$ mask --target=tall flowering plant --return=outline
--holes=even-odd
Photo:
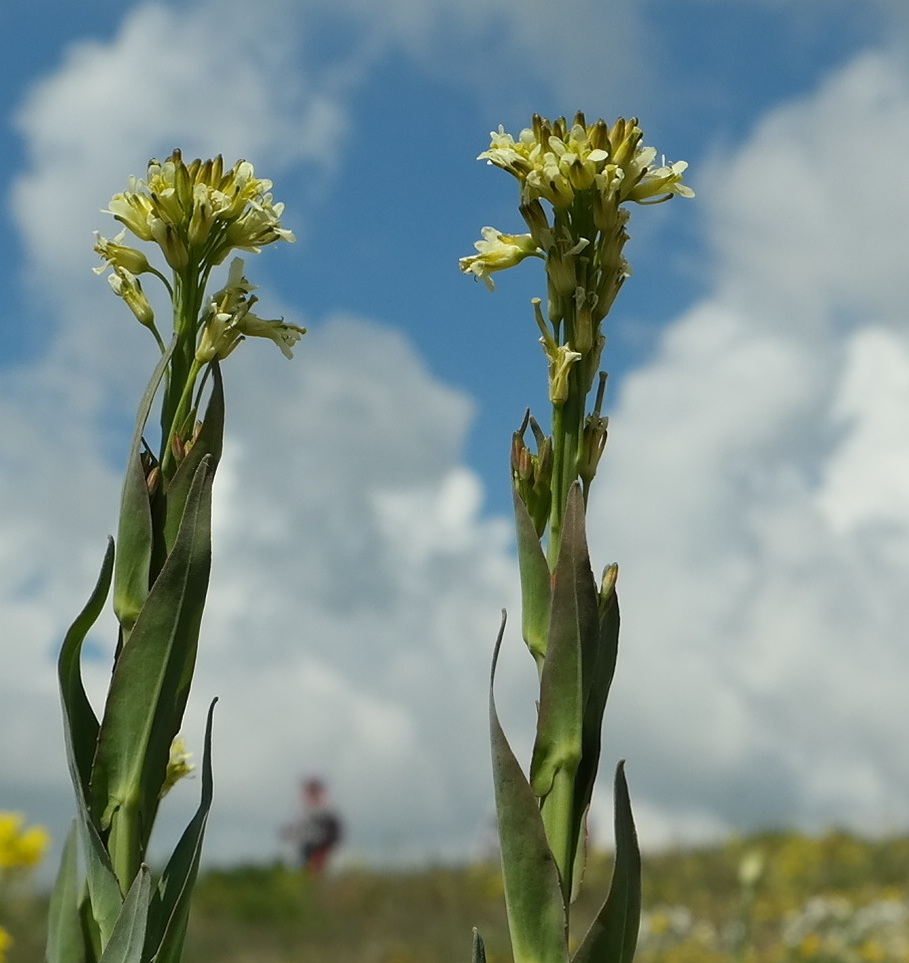
[[[281,321],[262,319],[251,311],[257,300],[240,257],[231,260],[224,285],[212,291],[211,274],[233,251],[259,252],[264,245],[295,239],[280,223],[284,205],[273,201],[270,181],[259,178],[246,160],[226,169],[221,158],[187,164],[176,150],[165,162],[150,161],[145,179],[130,178],[127,190],[112,197],[108,211],[124,228],[113,240],[98,235],[95,246],[112,288],[154,339],[159,357],[139,406],[123,484],[116,542],[110,538],[96,587],[64,639],[58,663],[68,761],[78,814],[66,844],[51,903],[46,959],[52,963],[177,963],[181,957],[190,899],[212,796],[211,708],[205,732],[200,805],[158,878],[153,879],[145,858],[160,801],[177,779],[191,768],[179,733],[191,685],[210,570],[212,484],[222,449],[224,398],[220,365],[247,336],[271,338],[288,358],[305,329]],[[100,720],[85,694],[80,667],[82,644],[109,597],[119,626],[110,685]],[[172,329],[166,341],[142,284],[142,277],[160,282],[169,300]],[[156,247],[165,264],[155,268],[143,251],[126,243],[127,235]],[[158,399],[157,424],[150,417]]]
[[[547,364],[552,433],[547,435],[529,412],[512,440],[511,464],[522,601],[522,635],[538,669],[539,689],[536,734],[528,775],[521,769],[498,720],[492,690],[504,622],[495,647],[490,688],[490,720],[494,780],[507,914],[515,963],[630,963],[634,955],[640,918],[640,858],[623,765],[617,767],[615,779],[615,864],[610,892],[573,956],[569,949],[570,905],[581,885],[587,845],[586,821],[599,762],[603,715],[616,664],[619,630],[616,564],[606,567],[598,583],[590,566],[585,525],[587,498],[606,444],[607,419],[602,413],[606,375],[599,369],[605,342],[603,323],[631,269],[624,256],[630,203],[647,205],[694,193],[682,181],[685,162],[655,166],[656,150],[643,146],[636,118],[589,124],[580,112],[571,123],[538,117],[515,139],[500,128],[479,158],[514,175],[520,187],[520,211],[529,233],[507,234],[486,226],[474,255],[460,259],[460,268],[494,289],[493,274],[532,257],[544,262],[548,295],[531,303]],[[486,960],[481,937],[475,932],[474,962]]]

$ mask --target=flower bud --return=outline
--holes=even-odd
[[[140,282],[126,269],[118,267],[107,277],[111,287],[115,294],[123,299],[140,323],[144,326],[152,328],[154,324],[154,313],[142,289]]]
[[[599,592],[599,614],[601,621],[605,614],[613,604],[615,599],[615,589],[618,573],[618,563],[611,563],[604,571]]]
[[[601,458],[605,448],[608,431],[608,417],[592,414],[585,419],[580,448],[578,455],[578,474],[586,490],[594,478]]]
[[[531,418],[528,410],[520,429],[514,433],[512,441],[511,460],[513,484],[533,523],[538,537],[542,537],[548,522],[552,498],[551,488],[553,464],[552,438],[544,436],[535,420]],[[538,450],[535,456],[526,446],[522,437],[529,422],[536,440]]]

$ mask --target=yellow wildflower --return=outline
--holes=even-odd
[[[173,739],[170,749],[165,781],[160,793],[161,797],[167,794],[179,780],[189,775],[195,768],[190,761],[192,754],[188,751],[185,741],[180,735]]]
[[[24,828],[24,818],[21,813],[7,812],[0,812],[0,869],[28,868],[36,865],[43,857],[50,843],[48,831],[39,825]]]
[[[692,197],[694,192],[680,182],[687,163],[681,162],[651,170],[651,165],[656,153],[655,149],[641,146],[642,133],[635,119],[619,118],[610,128],[602,119],[589,126],[580,111],[570,127],[563,117],[552,122],[536,115],[531,128],[524,129],[516,140],[500,126],[497,132],[492,132],[490,147],[477,157],[514,174],[522,185],[522,204],[540,198],[547,200],[557,209],[566,208],[573,202],[576,194],[593,188],[606,198],[618,194],[621,201],[651,202],[659,195],[666,199],[673,194]]]
[[[228,356],[245,337],[265,337],[273,340],[288,359],[293,358],[293,346],[306,333],[306,329],[280,320],[268,320],[257,317],[250,310],[258,299],[247,296],[255,289],[244,276],[244,261],[236,257],[231,264],[227,285],[212,297],[202,323],[202,332],[196,354],[197,362],[205,363],[217,358],[222,360]]]
[[[459,265],[462,272],[471,274],[483,281],[489,290],[495,290],[490,274],[516,265],[529,256],[541,256],[541,252],[530,234],[514,235],[499,233],[495,228],[486,226],[481,230],[482,240],[475,242],[474,246],[478,254],[459,259]]]
[[[139,239],[158,242],[170,267],[180,272],[192,259],[198,259],[209,267],[220,264],[234,248],[257,252],[264,246],[279,240],[294,242],[294,234],[279,224],[285,205],[275,202],[271,193],[272,182],[255,176],[253,165],[244,160],[237,161],[231,169],[225,171],[222,156],[204,162],[197,159],[186,165],[179,149],[163,162],[154,159],[149,162],[146,179],[130,178],[127,190],[114,196],[107,210]]]
[[[122,245],[126,232],[125,227],[115,238],[111,239],[104,238],[98,231],[94,232],[96,240],[94,249],[106,263],[99,267],[93,269],[95,273],[100,275],[109,267],[124,269],[134,275],[138,275],[153,270],[145,255],[140,250]]]

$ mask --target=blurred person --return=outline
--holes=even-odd
[[[296,847],[301,868],[315,876],[322,872],[331,853],[341,840],[343,828],[341,819],[329,804],[328,794],[323,782],[314,776],[301,781],[300,792],[301,811],[298,819],[286,828],[283,835]]]

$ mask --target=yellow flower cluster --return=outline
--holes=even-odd
[[[37,825],[24,828],[24,817],[19,813],[0,811],[0,871],[11,869],[33,867],[41,861],[50,843],[50,837],[46,829]]]
[[[211,272],[234,250],[257,252],[276,241],[294,242],[294,234],[280,225],[285,205],[272,199],[272,181],[256,177],[252,164],[242,159],[226,170],[221,155],[209,160],[186,163],[177,149],[164,161],[150,160],[145,180],[131,176],[127,190],[112,196],[108,210],[124,227],[112,240],[97,233],[94,248],[104,263],[94,270],[100,275],[110,268],[109,283],[142,325],[150,329],[163,352],[166,345],[155,324],[155,314],[137,276],[150,273],[163,282],[174,302],[176,335],[187,342],[202,331],[201,342],[178,349],[201,364],[226,357],[246,336],[271,338],[288,358],[305,329],[280,321],[264,320],[249,311],[257,298],[247,296],[253,288],[243,275],[243,259],[233,258],[227,285],[210,298],[203,295]],[[137,249],[124,243],[128,231],[141,241],[157,243],[173,273],[172,283]]]
[[[23,814],[0,810],[0,883],[6,872],[31,869],[41,861],[50,843],[50,837],[46,829],[36,825],[25,827]],[[0,963],[5,963],[8,951],[13,943],[12,937],[4,927],[0,924]]]
[[[577,193],[594,189],[603,199],[644,203],[668,199],[673,194],[692,197],[694,192],[680,181],[688,163],[682,161],[655,168],[651,166],[656,155],[655,148],[641,146],[643,134],[635,119],[618,118],[610,128],[602,118],[589,126],[580,111],[569,128],[564,117],[552,122],[535,115],[531,127],[524,129],[516,140],[500,126],[497,132],[492,132],[490,148],[478,157],[513,174],[521,182],[523,204],[538,199],[548,200],[556,209],[568,207],[574,200]]]
[[[179,149],[163,162],[150,160],[145,180],[130,177],[128,189],[112,197],[108,211],[139,239],[157,243],[171,268],[179,272],[192,261],[212,266],[222,263],[231,250],[238,249],[258,253],[262,247],[279,240],[294,241],[294,235],[279,224],[285,205],[274,201],[271,193],[272,181],[255,177],[253,165],[244,160],[237,161],[232,168],[225,171],[222,156],[204,162],[198,159],[186,165]],[[138,252],[122,247],[118,240],[97,245],[98,252],[114,267],[122,267],[132,273],[141,273],[142,264],[131,263]]]
[[[626,203],[654,204],[675,196],[692,197],[695,193],[681,181],[688,164],[683,161],[655,166],[656,149],[642,146],[643,134],[635,119],[618,118],[611,126],[601,119],[590,125],[579,111],[570,124],[564,117],[550,121],[535,114],[531,125],[514,138],[501,127],[491,134],[491,146],[477,157],[512,174],[520,183],[520,212],[528,228],[529,234],[505,234],[489,226],[482,230],[483,239],[475,244],[478,254],[460,259],[460,269],[492,287],[491,274],[512,266],[532,255],[545,259],[548,288],[546,306],[552,337],[543,329],[543,344],[550,366],[550,398],[556,406],[566,401],[571,377],[581,384],[586,394],[597,374],[604,338],[599,328],[631,270],[622,250],[628,238]]]

